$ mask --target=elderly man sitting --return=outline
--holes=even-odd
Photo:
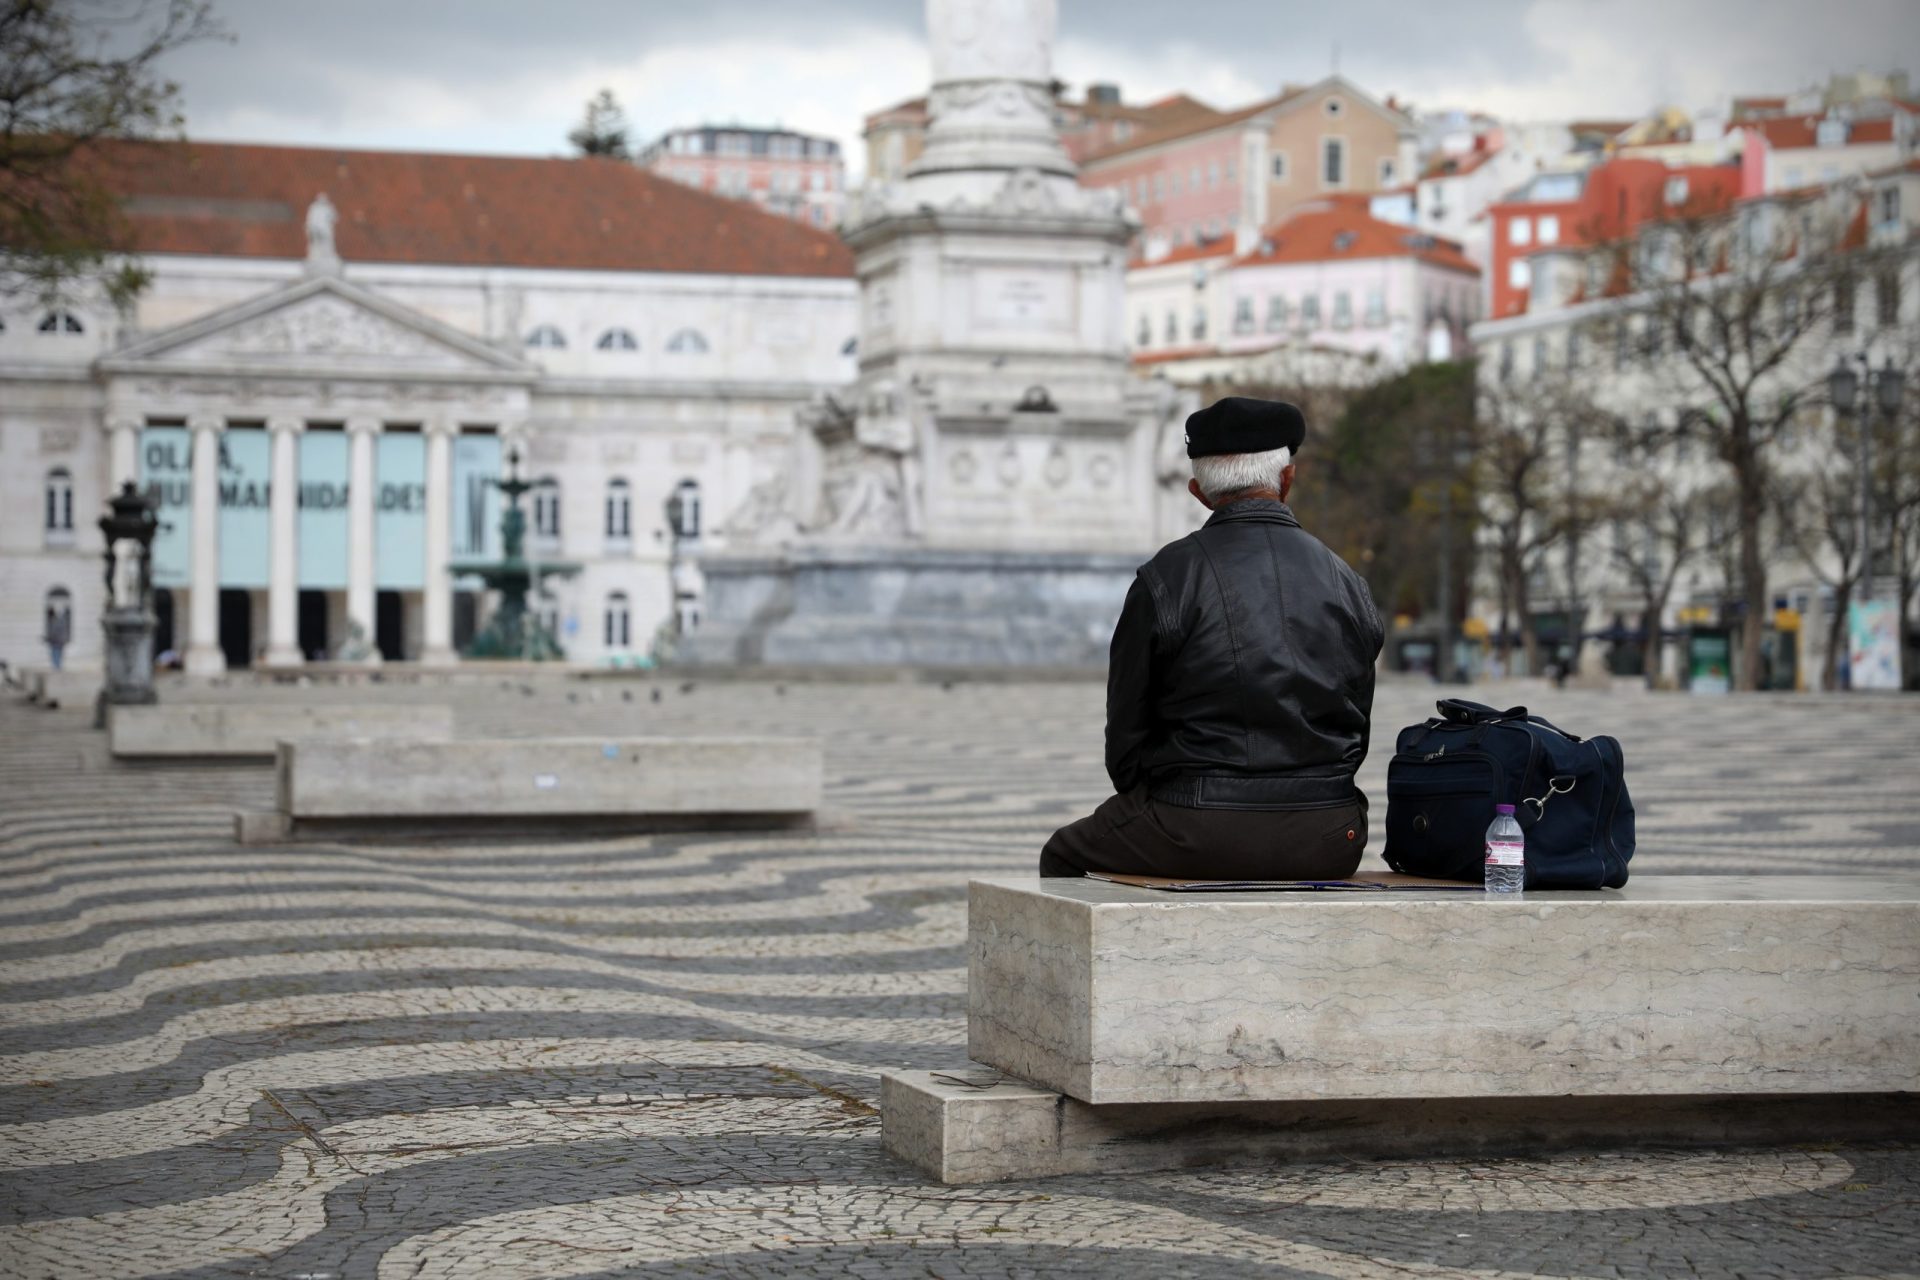
[[[1105,761],[1116,795],[1052,836],[1040,856],[1041,876],[1070,876],[1093,872],[1213,879],[1338,879],[1355,872],[1366,840],[1366,800],[1353,781],[1367,749],[1375,664],[1384,631],[1363,578],[1300,525],[1286,504],[1305,431],[1303,414],[1290,404],[1230,396],[1189,417],[1186,424],[1192,495],[1213,513],[1201,529],[1165,547],[1137,572],[1111,642]]]

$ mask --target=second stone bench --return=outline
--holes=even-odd
[[[278,741],[326,738],[424,740],[447,740],[453,736],[454,716],[450,706],[394,703],[352,705],[245,703],[170,703],[112,708],[109,723],[109,750],[119,759],[183,760],[202,759],[272,761]]]
[[[766,737],[692,738],[636,737],[628,738],[508,738],[438,742],[339,739],[284,741],[277,745],[275,811],[236,815],[236,837],[243,843],[339,834],[400,835],[429,831],[485,833],[759,828],[807,825],[819,809],[823,785],[823,754],[818,740]]]

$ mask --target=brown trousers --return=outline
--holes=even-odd
[[[1090,815],[1056,831],[1041,852],[1039,874],[1044,877],[1080,876],[1091,870],[1119,874],[1209,879],[1343,879],[1356,872],[1367,837],[1365,796],[1356,790],[1353,800],[1331,807],[1280,811],[1188,808],[1154,801],[1141,788],[1109,798]]]

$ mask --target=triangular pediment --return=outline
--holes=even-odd
[[[336,277],[324,276],[304,280],[141,339],[103,358],[100,366],[109,372],[245,373],[336,376],[404,376],[408,374],[515,381],[535,377],[535,369],[515,355],[384,296]]]

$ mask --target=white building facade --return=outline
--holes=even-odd
[[[615,662],[647,654],[661,625],[698,617],[683,598],[698,590],[681,563],[690,545],[725,545],[724,516],[789,453],[796,407],[852,378],[856,303],[849,258],[833,237],[606,162],[391,155],[195,145],[196,165],[177,165],[143,150],[125,168],[130,219],[153,282],[129,317],[83,303],[55,308],[0,301],[0,658],[38,663],[48,608],[71,610],[71,665],[98,664],[101,546],[94,524],[108,495],[129,481],[158,496],[163,527],[154,549],[161,649],[177,652],[190,672],[324,660],[451,662],[491,607],[481,583],[458,566],[500,555],[498,479],[513,459],[535,487],[527,503],[529,560],[568,568],[542,580],[531,602],[573,661]],[[667,529],[666,500],[680,493],[682,530]]]

